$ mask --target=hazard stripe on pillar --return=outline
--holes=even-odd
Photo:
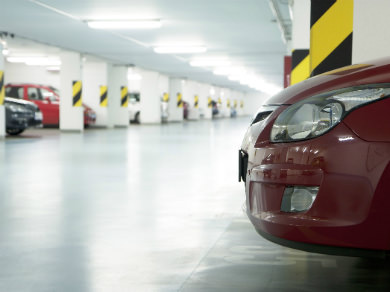
[[[227,99],[227,107],[230,108],[230,99]]]
[[[310,74],[310,64],[309,49],[297,49],[292,52],[291,81],[291,85],[295,84],[309,78]]]
[[[179,91],[179,93],[177,93],[177,106],[178,108],[182,108],[183,106],[182,95]]]
[[[234,108],[237,108],[237,100],[234,100]]]
[[[128,90],[127,86],[121,86],[121,107],[128,107]]]
[[[82,105],[82,83],[79,79],[78,81],[73,81],[72,84],[72,103],[73,107],[81,107]]]
[[[218,98],[218,104],[222,104],[222,102],[221,98]]]
[[[210,97],[208,97],[208,108],[212,108],[212,98]]]
[[[244,102],[242,100],[240,103],[240,107],[243,108],[244,106]]]
[[[167,92],[163,93],[163,100],[164,102],[168,102],[169,100],[169,93],[165,93]]]
[[[0,71],[0,105],[3,105],[4,103],[5,94],[4,81],[4,71]]]
[[[107,107],[107,105],[108,97],[107,99],[108,87],[106,86],[100,86],[100,106],[103,107]]]
[[[195,95],[194,98],[194,108],[198,108],[199,103],[199,99],[198,95]]]
[[[310,70],[312,76],[352,64],[352,47],[353,25],[353,0],[311,0],[311,19],[310,42]]]

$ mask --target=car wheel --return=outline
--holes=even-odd
[[[6,132],[10,135],[17,135],[23,132],[25,129],[6,129]]]
[[[138,124],[140,123],[140,112],[137,112],[135,116],[134,121],[137,125]]]

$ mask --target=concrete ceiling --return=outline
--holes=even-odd
[[[282,39],[278,24],[267,0],[133,0],[40,0],[1,0],[1,6],[0,31],[11,33],[23,38],[100,57],[119,64],[131,64],[146,69],[154,70],[175,77],[186,78],[243,91],[250,91],[249,87],[242,85],[236,81],[230,81],[227,77],[214,75],[211,68],[190,67],[189,62],[196,55],[164,55],[154,53],[153,46],[177,43],[204,45],[209,51],[196,56],[226,56],[234,65],[242,66],[271,83],[281,87],[283,78],[283,57],[286,53],[286,46]],[[98,30],[88,27],[86,20],[104,19],[108,20],[151,19],[149,18],[162,20],[162,27],[154,30]],[[18,38],[11,39],[8,35],[6,39],[11,52],[36,49],[40,46]],[[275,1],[286,23],[289,24],[288,5],[286,0]]]

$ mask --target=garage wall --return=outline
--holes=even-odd
[[[390,56],[389,48],[390,42],[390,31],[388,27],[388,20],[390,8],[390,0],[354,0],[354,14],[353,37],[352,63],[357,63],[379,58]]]
[[[249,115],[251,116],[255,114],[258,108],[266,102],[270,97],[268,94],[253,92],[255,93],[248,93],[245,95],[244,102],[244,107],[243,114],[245,115]]]
[[[15,63],[5,62],[5,83],[33,83],[46,85],[50,85],[59,89],[60,85],[60,76],[59,72],[54,72],[46,70],[46,68],[41,66],[30,66],[20,63]]]

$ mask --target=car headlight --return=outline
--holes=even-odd
[[[14,112],[25,112],[25,108],[23,106],[16,104],[9,103],[5,103],[5,107],[11,111]]]
[[[305,99],[290,106],[280,114],[275,121],[271,131],[270,142],[290,142],[315,138],[325,133],[337,125],[348,113],[361,106],[385,97],[390,96],[390,84],[377,84],[375,85],[368,85],[341,89],[325,93]]]

